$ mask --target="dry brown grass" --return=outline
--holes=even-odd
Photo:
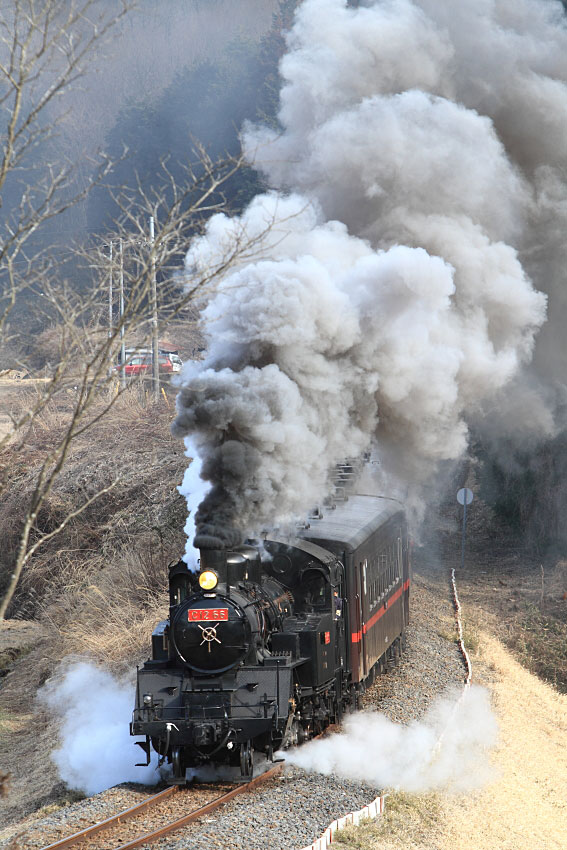
[[[119,474],[120,484],[70,523],[60,535],[38,550],[25,570],[9,614],[17,618],[38,620],[43,628],[42,639],[21,662],[9,663],[14,670],[0,700],[14,714],[28,710],[30,694],[52,674],[66,655],[86,655],[116,671],[132,668],[140,659],[147,657],[153,628],[167,613],[167,564],[179,557],[184,547],[185,502],[176,490],[187,464],[182,444],[170,435],[171,410],[166,403],[151,405],[137,386],[119,397],[109,413],[74,445],[56,485],[39,514],[37,528],[48,532],[76,505]],[[23,514],[43,452],[52,444],[69,413],[69,401],[63,396],[52,403],[29,433],[20,452],[11,445],[6,453],[13,462],[6,467],[7,487],[0,509],[0,534],[4,543],[0,557],[0,579],[8,573],[19,533],[18,518]],[[103,407],[107,398],[102,396],[99,403]]]
[[[489,624],[490,628],[513,652],[516,657],[525,667],[556,687],[561,693],[567,693],[567,566],[564,560],[549,563],[543,567],[543,583],[540,563],[520,560],[510,565],[504,558],[498,561],[492,559],[487,563],[479,559],[460,580],[460,597],[467,605],[478,607],[475,616],[477,622]],[[484,612],[483,616],[478,615],[480,610]]]
[[[182,443],[171,436],[169,428],[173,412],[165,401],[158,405],[148,404],[143,389],[134,387],[118,397],[103,418],[73,444],[65,466],[53,490],[39,512],[36,525],[38,533],[46,533],[55,528],[68,513],[118,477],[119,482],[115,489],[92,504],[87,511],[71,521],[63,533],[37,552],[24,573],[9,616],[35,617],[68,592],[82,590],[104,566],[139,552],[149,552],[163,564],[179,556],[183,546],[184,502],[176,490],[186,466]],[[52,402],[27,434],[23,446],[10,446],[4,453],[5,496],[0,505],[0,534],[5,544],[0,559],[0,584],[9,571],[19,533],[18,517],[23,517],[41,460],[66,426],[70,412],[70,403],[64,395]],[[108,403],[108,395],[103,394],[91,415],[96,416]]]
[[[413,795],[396,791],[387,797],[384,815],[375,820],[369,820],[356,827],[348,827],[335,835],[333,843],[346,850],[405,850],[431,850],[441,828],[441,798],[435,794]]]
[[[550,614],[543,613],[536,605],[527,605],[524,610],[509,627],[507,642],[523,665],[546,681],[550,682],[562,692],[567,694],[567,623]]]
[[[152,631],[160,620],[167,618],[168,608],[166,593],[155,599],[155,604],[145,610],[141,609],[128,599],[105,594],[97,587],[93,585],[87,591],[82,600],[82,608],[76,620],[64,622],[60,625],[53,623],[57,636],[57,646],[64,655],[85,655],[113,670],[121,670],[132,666],[133,659],[148,655]]]
[[[167,565],[181,555],[184,545],[185,502],[176,489],[187,465],[182,443],[169,434],[173,408],[164,401],[158,405],[150,404],[142,387],[134,386],[117,399],[109,413],[73,444],[65,467],[38,517],[38,530],[47,531],[87,497],[119,475],[120,484],[68,524],[64,531],[35,553],[25,571],[8,615],[27,621],[33,617],[42,636],[26,643],[26,656],[9,657],[10,674],[3,680],[0,696],[0,762],[27,790],[18,804],[15,790],[3,804],[10,817],[17,817],[21,808],[58,800],[63,792],[49,757],[56,731],[44,710],[34,715],[36,690],[52,675],[65,656],[85,656],[120,675],[149,656],[152,628],[167,615]],[[12,443],[4,453],[5,498],[0,502],[0,583],[10,568],[21,518],[41,460],[65,427],[72,403],[71,393],[64,393],[52,402],[25,437],[22,447]],[[100,394],[97,410],[105,405],[109,394]]]
[[[417,795],[394,793],[387,797],[384,818],[341,831],[335,838],[336,845],[355,850],[456,850],[564,850],[567,844],[567,698],[523,668],[494,636],[479,629],[478,636],[482,649],[482,661],[475,667],[488,685],[499,728],[499,744],[491,755],[494,779],[480,791],[462,794],[433,794]]]
[[[151,545],[139,551],[127,548],[117,554],[113,563],[102,567],[87,580],[77,577],[67,585],[59,600],[46,604],[42,620],[48,632],[44,652],[54,665],[64,656],[86,656],[116,672],[129,668],[142,656],[147,657],[153,629],[160,620],[166,618],[168,613],[167,576],[166,566],[159,556],[153,554]],[[71,619],[68,613],[70,608],[74,612]]]
[[[462,850],[503,850],[508,847],[512,850],[562,850],[566,846],[567,828],[567,696],[558,693],[522,667],[498,640],[485,632],[481,634],[484,658],[494,674],[491,688],[493,705],[499,724],[499,746],[493,754],[495,781],[478,793],[445,799],[443,807],[443,818],[446,822],[442,850],[458,847]]]

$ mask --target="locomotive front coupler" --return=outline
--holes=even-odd
[[[226,733],[218,745],[214,749],[207,753],[202,752],[194,743],[189,744],[192,750],[200,757],[207,762],[222,749],[225,747],[229,750],[233,749],[235,745],[233,738],[235,738],[236,734],[234,729],[230,728]]]

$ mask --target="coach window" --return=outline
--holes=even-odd
[[[374,604],[376,604],[378,600],[379,594],[379,566],[380,564],[378,556],[375,556],[373,562],[374,591]]]

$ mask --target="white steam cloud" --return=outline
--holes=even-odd
[[[300,749],[284,752],[286,761],[310,771],[373,783],[379,788],[418,792],[439,789],[455,792],[468,791],[480,787],[494,776],[489,760],[489,751],[497,743],[497,724],[490,707],[489,696],[485,689],[474,686],[465,692],[461,702],[447,698],[438,702],[423,721],[402,726],[375,712],[360,712],[347,718],[343,725],[344,732],[304,744]]]
[[[50,679],[38,696],[60,720],[60,736],[61,746],[51,754],[61,778],[70,788],[93,794],[120,783],[130,781],[153,785],[160,780],[156,763],[146,768],[136,767],[136,762],[145,760],[145,755],[134,744],[134,739],[128,734],[134,701],[134,687],[131,682],[118,681],[111,674],[85,662],[78,662],[70,666],[63,674]]]
[[[204,482],[201,476],[202,464],[198,452],[192,444],[191,439],[186,439],[186,455],[193,460],[185,471],[182,483],[178,488],[181,495],[185,497],[188,509],[188,515],[184,530],[187,537],[184,559],[191,571],[198,572],[199,551],[192,545],[196,532],[195,518],[198,507],[207,494],[210,488],[210,483]]]
[[[462,0],[455,9],[427,0],[383,0],[348,9],[345,0],[305,0],[299,6],[282,63],[281,132],[249,126],[245,135],[246,151],[275,191],[256,198],[240,218],[213,216],[204,236],[193,243],[186,259],[187,273],[218,267],[235,241],[251,240],[256,256],[231,267],[205,311],[210,343],[206,360],[184,370],[174,431],[191,439],[202,461],[201,476],[212,485],[195,516],[199,545],[230,545],[259,527],[288,520],[320,501],[327,488],[327,468],[376,444],[383,474],[403,487],[425,482],[440,461],[457,459],[467,450],[468,421],[498,407],[500,430],[518,429],[517,411],[524,401],[523,430],[553,431],[555,413],[544,400],[567,355],[552,331],[564,325],[565,245],[559,234],[567,232],[567,31],[564,9],[556,0]],[[546,292],[553,312],[527,392],[523,383],[546,312]]]

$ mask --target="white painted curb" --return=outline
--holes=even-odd
[[[334,834],[338,831],[349,825],[359,825],[363,819],[374,819],[383,813],[384,809],[385,796],[379,796],[372,802],[359,811],[350,813],[332,822],[319,839],[316,840],[311,844],[301,850],[325,850],[332,844]]]

